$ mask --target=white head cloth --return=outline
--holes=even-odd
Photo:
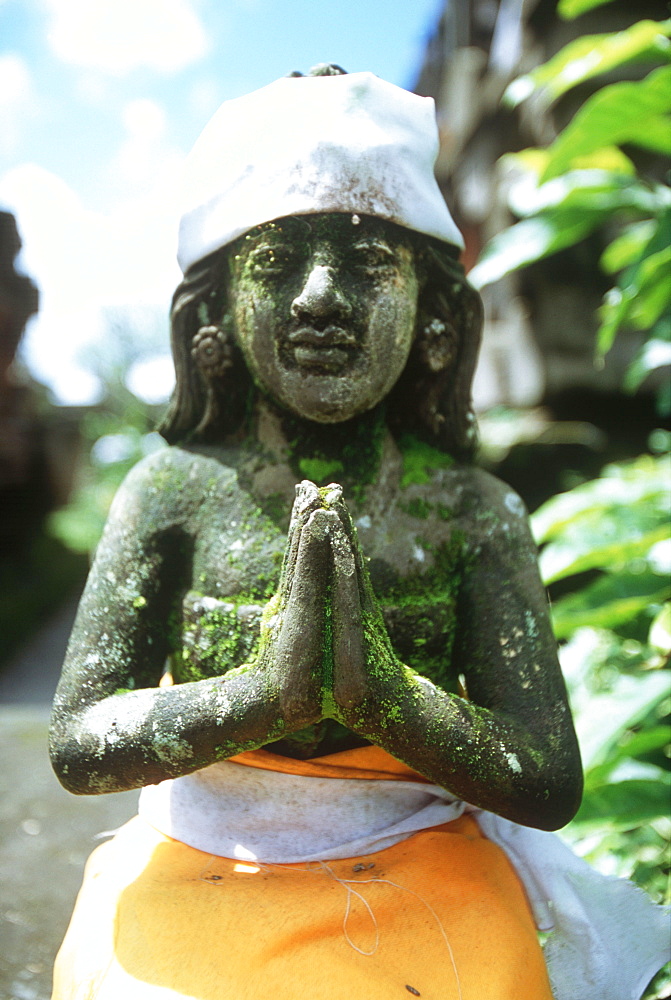
[[[449,213],[432,171],[439,147],[433,99],[416,96],[367,72],[336,76],[283,78],[251,94],[223,103],[200,136],[186,161],[178,256],[182,270],[256,226],[284,216],[328,212],[360,213],[375,216],[463,248],[463,240]]]

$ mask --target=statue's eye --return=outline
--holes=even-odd
[[[251,252],[250,259],[253,274],[258,277],[279,275],[285,271],[291,266],[294,255],[288,247],[280,245],[262,245]]]
[[[352,252],[354,266],[368,274],[380,276],[396,266],[396,256],[392,248],[385,243],[377,240],[372,240],[359,243],[354,246]]]

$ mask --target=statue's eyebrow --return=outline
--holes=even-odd
[[[395,251],[393,247],[388,244],[386,240],[374,237],[365,237],[356,241],[353,245],[353,250],[367,250],[371,249],[381,251],[391,258],[395,257]]]
[[[297,216],[290,216],[278,222],[272,221],[262,224],[247,235],[256,242],[271,238],[275,240],[295,240],[298,234],[295,230],[301,230],[300,234],[303,238],[312,233],[312,226],[307,217]]]
[[[291,246],[292,241],[288,234],[272,230],[268,230],[254,236],[253,241],[247,248],[247,255],[248,259],[253,259],[269,249],[277,250]]]
[[[259,240],[256,246],[252,247],[249,252],[249,256],[253,258],[255,256],[269,249],[277,249],[282,246],[282,242],[277,240],[273,241],[269,241]]]

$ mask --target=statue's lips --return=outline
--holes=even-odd
[[[356,334],[337,326],[328,326],[323,331],[310,327],[298,329],[287,336],[286,343],[298,366],[333,371],[343,368],[350,361],[353,349],[357,346]]]

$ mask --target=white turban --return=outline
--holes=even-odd
[[[439,147],[433,99],[420,97],[365,72],[335,76],[284,78],[248,95],[224,103],[205,128],[186,160],[178,259],[183,270],[258,225],[285,216],[330,212],[359,213],[379,217],[461,248],[464,242],[446,206],[432,171]]]

